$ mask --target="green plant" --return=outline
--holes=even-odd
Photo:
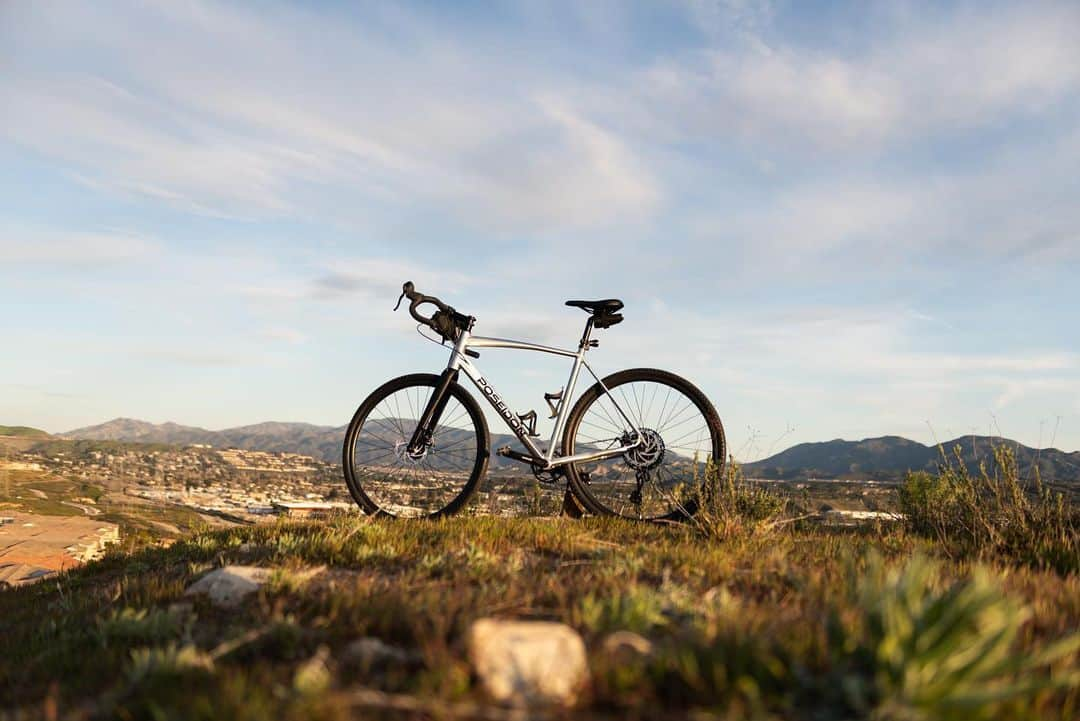
[[[853,566],[846,599],[832,608],[827,624],[834,674],[822,685],[835,708],[844,708],[864,718],[912,721],[967,721],[999,718],[1006,707],[1014,718],[1024,713],[1025,702],[1038,692],[1080,683],[1080,670],[1074,656],[1080,648],[1080,633],[1072,633],[1030,655],[1015,653],[1020,632],[1030,615],[1029,609],[1007,597],[984,569],[976,568],[970,578],[944,585],[934,563],[918,556],[904,566],[888,568],[879,554],[870,554],[861,578]],[[1054,674],[1047,673],[1052,664],[1057,666]]]
[[[125,607],[97,620],[97,637],[103,646],[107,647],[113,644],[122,644],[129,645],[133,643],[154,644],[178,638],[187,634],[194,619],[188,614],[160,609],[136,609]]]
[[[1021,479],[1015,455],[1011,448],[1001,445],[994,448],[993,472],[981,463],[978,473],[972,474],[963,463],[959,446],[954,451],[956,461],[952,461],[943,453],[943,462],[937,474],[921,472],[909,474],[900,490],[900,502],[907,526],[912,532],[937,539],[946,551],[955,555],[1003,555],[1032,565],[1049,567],[1063,573],[1080,571],[1080,514],[1063,494],[1054,492],[1043,486],[1036,470],[1034,479],[1027,484]]]
[[[621,593],[610,595],[602,595],[590,592],[581,599],[577,609],[578,625],[594,633],[601,633],[619,630],[646,632],[668,624],[668,618],[665,612],[668,604],[664,595],[650,588],[642,586],[634,586]]]
[[[131,660],[127,674],[130,683],[134,685],[151,678],[167,678],[190,674],[209,674],[214,670],[213,657],[190,644],[182,645],[171,643],[162,647],[148,647],[134,649],[131,653]]]

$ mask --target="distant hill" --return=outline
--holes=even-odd
[[[750,477],[796,480],[811,478],[838,478],[900,480],[908,470],[934,471],[942,460],[938,446],[927,446],[896,435],[854,441],[837,440],[799,444],[769,458],[744,465],[744,471]],[[108,422],[59,434],[62,438],[120,441],[177,445],[205,444],[213,447],[299,453],[333,463],[339,463],[346,426],[321,426],[304,423],[268,422],[215,431],[172,423],[156,424],[130,419],[119,418]],[[1021,470],[1026,476],[1031,474],[1036,462],[1044,480],[1080,482],[1080,452],[1067,453],[1056,449],[1033,449],[1009,440],[982,436],[966,436],[942,443],[952,461],[953,447],[960,446],[965,464],[974,471],[981,462],[993,463],[993,446],[1006,444],[1016,449]],[[493,469],[520,468],[517,462],[493,455],[490,462]],[[492,434],[492,448],[508,444],[518,446],[515,438],[507,434]]]
[[[71,439],[106,440],[177,445],[206,444],[212,447],[299,453],[332,462],[339,461],[345,427],[318,426],[313,424],[268,422],[216,431],[173,423],[155,424],[134,419],[118,418],[102,424],[73,430],[59,435]]]
[[[0,425],[0,436],[27,438],[46,438],[51,436],[47,432],[34,428],[23,426],[12,426]]]
[[[237,448],[251,450],[298,453],[333,463],[340,463],[346,426],[321,426],[303,423],[267,422],[215,431],[172,423],[155,424],[132,419],[118,418],[102,424],[73,430],[59,435],[69,439],[103,440],[180,445],[205,444],[217,448]],[[492,434],[492,446],[496,448],[505,444],[517,445],[516,438],[503,434]],[[518,466],[517,462],[492,455],[490,463],[494,468]]]
[[[907,471],[934,471],[942,461],[942,453],[938,446],[927,446],[898,436],[887,436],[857,441],[834,440],[825,442],[799,444],[769,458],[744,465],[744,472],[751,477],[797,480],[809,478],[852,478],[886,480],[900,480]],[[983,436],[966,436],[942,443],[950,461],[955,461],[954,448],[960,447],[963,461],[969,469],[976,470],[984,462],[992,468],[994,446],[1006,445],[1015,449],[1021,473],[1031,476],[1037,463],[1042,479],[1049,481],[1080,481],[1080,452],[1067,453],[1056,449],[1034,449],[1010,440]]]

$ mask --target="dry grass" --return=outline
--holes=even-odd
[[[816,719],[872,717],[898,719],[946,718],[959,698],[970,717],[1072,719],[1080,705],[1075,651],[1052,644],[1074,644],[1080,620],[1080,577],[993,561],[974,569],[968,560],[910,561],[936,552],[936,544],[900,530],[882,536],[870,531],[811,529],[749,523],[718,538],[690,526],[662,527],[605,520],[459,518],[441,522],[375,522],[349,515],[324,523],[284,523],[197,534],[168,548],[117,554],[41,585],[0,593],[0,707],[41,715],[48,706],[61,717],[290,719],[393,718],[461,717],[506,717],[486,706],[467,665],[463,639],[470,622],[485,615],[563,620],[581,632],[590,651],[594,680],[577,718],[682,717]],[[305,584],[290,583],[288,570],[235,611],[223,612],[202,601],[183,603],[183,589],[206,570],[230,562],[287,568],[326,565],[326,572]],[[406,667],[357,668],[343,651],[351,640],[370,635],[408,651],[419,661]],[[652,639],[657,653],[635,663],[617,662],[601,651],[606,633],[632,629]],[[964,649],[994,639],[990,661],[966,678],[916,671],[959,665]],[[938,627],[952,617],[938,647],[922,652],[910,629]],[[1015,666],[1001,659],[1027,659]]]

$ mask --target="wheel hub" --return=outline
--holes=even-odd
[[[405,462],[417,464],[424,460],[430,447],[426,444],[418,453],[410,451],[408,447],[409,445],[408,441],[403,440],[395,443],[394,450],[396,456],[399,462]]]
[[[655,468],[661,464],[665,455],[665,445],[659,433],[652,429],[646,428],[640,428],[640,443],[624,454],[625,461],[633,470],[646,471]],[[621,441],[624,445],[630,445],[639,439],[639,434],[631,431],[622,436]]]

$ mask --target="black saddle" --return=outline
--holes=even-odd
[[[624,307],[623,301],[616,299],[604,299],[602,300],[570,300],[566,301],[566,305],[572,307],[577,307],[591,312],[595,314],[600,313],[614,313]]]
[[[603,299],[601,300],[569,300],[565,302],[567,306],[580,308],[593,314],[595,328],[607,328],[622,321],[624,316],[616,312],[624,307],[623,301],[616,299]]]

